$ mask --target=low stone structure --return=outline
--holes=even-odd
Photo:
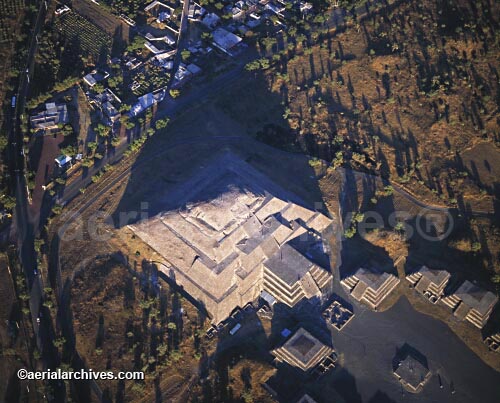
[[[407,276],[406,278],[418,292],[425,296],[432,303],[437,303],[444,294],[444,290],[450,278],[450,273],[444,270],[429,269],[428,267],[424,265],[419,268],[415,271]]]
[[[400,361],[394,370],[394,374],[399,380],[403,387],[412,393],[416,393],[420,392],[423,386],[431,376],[429,369],[417,359],[410,355],[407,355],[404,359]]]
[[[166,194],[165,212],[136,224],[130,226],[134,233],[165,258],[165,267],[159,268],[203,304],[215,323],[225,319],[235,307],[242,306],[258,298],[263,289],[278,301],[291,307],[304,298],[322,300],[329,295],[332,285],[332,277],[330,273],[329,245],[325,238],[333,232],[333,221],[319,212],[306,208],[298,197],[285,191],[248,164],[230,153],[226,153],[177,189]]]
[[[454,293],[441,299],[442,302],[453,310],[455,316],[460,320],[466,320],[481,330],[486,323],[495,305],[498,301],[498,296],[486,290],[467,280],[454,292]]]
[[[330,347],[325,345],[303,328],[299,328],[282,346],[271,351],[271,354],[277,358],[274,359],[278,362],[285,362],[289,365],[300,369],[305,372],[312,370],[335,351]]]
[[[329,325],[333,326],[336,330],[341,331],[354,316],[354,313],[340,302],[335,300],[323,311],[322,315],[325,319]]]
[[[399,283],[399,279],[395,276],[389,273],[380,271],[375,269],[368,270],[364,268],[359,268],[354,274],[341,280],[341,284],[346,288],[353,298],[368,305],[371,308],[376,310],[381,303]]]
[[[485,343],[491,351],[498,352],[500,353],[500,333],[496,333],[486,337],[484,340]]]

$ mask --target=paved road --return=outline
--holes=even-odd
[[[51,0],[41,0],[38,12],[32,31],[26,66],[21,73],[16,98],[16,104],[9,134],[9,170],[15,187],[16,205],[13,222],[17,241],[19,260],[25,274],[30,297],[29,303],[33,328],[35,333],[38,350],[42,352],[43,364],[45,368],[55,368],[59,365],[58,354],[54,352],[52,341],[54,337],[49,310],[42,307],[44,286],[41,276],[35,275],[34,270],[37,266],[34,245],[35,233],[30,218],[28,208],[29,195],[24,174],[24,157],[23,148],[24,134],[21,128],[21,117],[26,111],[26,100],[29,93],[30,81],[34,66],[34,57],[36,53],[39,35],[44,23],[46,12]],[[64,400],[64,385],[60,382],[51,382],[56,402]],[[37,319],[42,312],[43,316],[41,322],[38,326]]]

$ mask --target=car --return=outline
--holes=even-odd
[[[38,274],[38,270],[36,268],[33,270],[33,273],[36,277]]]

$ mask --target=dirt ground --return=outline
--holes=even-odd
[[[36,399],[36,392],[34,387],[34,383],[29,383],[32,389],[31,393],[26,393],[26,387],[27,383],[19,381],[16,374],[17,370],[21,368],[29,368],[29,358],[26,343],[30,341],[25,339],[21,319],[21,313],[17,301],[11,278],[8,269],[8,260],[6,254],[0,253],[0,297],[2,301],[0,308],[0,351],[0,401],[15,401],[15,399]],[[16,323],[22,326],[17,328]]]
[[[89,367],[96,371],[111,368],[115,371],[139,370],[146,371],[146,381],[135,383],[131,381],[122,386],[116,382],[102,382],[101,388],[112,395],[121,394],[125,401],[151,401],[153,394],[160,395],[170,402],[196,372],[198,364],[193,343],[194,334],[199,327],[198,314],[195,308],[170,290],[164,282],[157,298],[147,291],[151,286],[144,278],[142,269],[134,264],[138,271],[126,267],[108,256],[103,256],[90,263],[76,274],[72,286],[71,293],[74,329],[76,334],[78,351]],[[174,330],[167,330],[167,323],[182,323],[182,328]],[[144,303],[155,300],[150,308],[144,308]],[[178,317],[181,307],[184,312],[180,321]],[[166,348],[167,354],[159,352],[162,348]]]

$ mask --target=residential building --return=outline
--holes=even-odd
[[[55,159],[56,165],[57,163],[58,168],[66,168],[68,165],[71,166],[72,158],[68,156],[64,155],[61,155],[56,158]]]
[[[238,45],[242,42],[242,38],[230,32],[223,28],[219,28],[212,32],[213,38],[213,45],[227,54],[231,56],[235,55],[238,49]]]
[[[138,98],[138,102],[134,105],[132,107],[130,111],[130,117],[134,117],[138,115],[155,104],[161,102],[165,98],[166,94],[166,90],[163,88],[152,93],[148,93]]]
[[[205,16],[202,20],[202,24],[209,28],[209,29],[213,29],[218,25],[220,21],[220,17],[219,17],[214,13],[209,13],[205,15]]]
[[[51,132],[59,129],[59,126],[65,124],[69,122],[69,118],[66,104],[62,104],[56,105],[57,104],[52,102],[45,104],[45,110],[30,117],[30,121],[32,129],[39,130],[45,132]]]
[[[156,17],[158,23],[162,23],[171,18],[173,14],[174,10],[173,8],[159,1],[154,1],[148,5],[144,9],[144,11],[154,17]]]

